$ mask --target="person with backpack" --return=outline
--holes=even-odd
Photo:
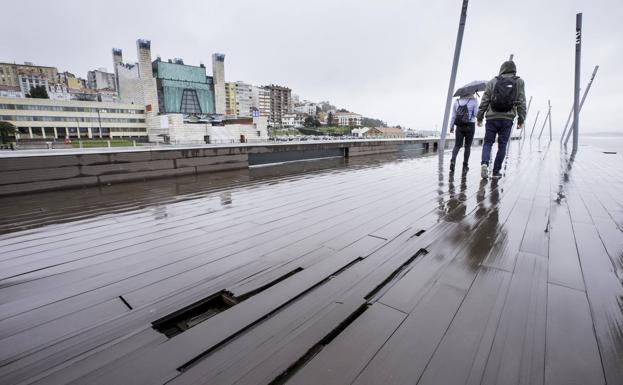
[[[498,141],[498,148],[493,167],[492,178],[501,178],[500,170],[506,154],[507,144],[510,138],[514,120],[517,116],[517,129],[523,129],[526,113],[525,83],[517,74],[516,64],[512,61],[506,61],[501,66],[499,74],[488,82],[483,95],[477,116],[477,126],[482,128],[482,120],[486,117],[486,129],[482,153],[481,168],[481,177],[484,179],[488,178],[489,168],[492,147],[497,135]]]
[[[450,164],[450,172],[454,172],[456,159],[458,152],[464,143],[463,173],[467,172],[469,168],[468,165],[471,149],[471,145],[474,137],[476,117],[478,109],[478,100],[472,94],[462,96],[456,100],[453,106],[453,112],[451,120],[452,125],[450,131],[452,134],[456,130],[455,144],[452,152],[452,156]]]

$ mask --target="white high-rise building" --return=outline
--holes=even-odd
[[[253,107],[259,111],[260,116],[266,117],[270,117],[271,97],[270,90],[264,87],[253,86],[252,93],[253,91]]]
[[[214,86],[215,108],[215,113],[222,115],[226,114],[226,93],[225,74],[224,65],[225,55],[220,53],[216,53],[212,55],[212,62],[213,76]]]
[[[254,107],[253,92],[253,85],[238,81],[234,83],[235,85],[235,93],[236,115],[239,117],[252,117],[252,108]]]

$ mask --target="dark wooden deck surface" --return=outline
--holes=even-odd
[[[592,384],[623,384],[623,175],[621,154],[606,154],[594,148],[582,147],[574,162],[568,162],[556,145],[512,142],[504,177],[499,181],[481,181],[477,167],[480,149],[472,150],[472,169],[465,177],[440,170],[437,155],[400,159],[334,160],[303,164],[307,171],[283,176],[273,168],[81,190],[2,198],[0,211],[0,384]]]

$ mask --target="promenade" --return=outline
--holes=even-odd
[[[4,197],[0,203],[0,384],[467,384],[620,384],[623,377],[623,155],[605,153],[596,147],[582,146],[572,163],[555,142],[511,141],[504,179],[481,181],[478,166],[481,147],[472,148],[471,171],[450,175],[435,153],[332,159],[125,184]]]

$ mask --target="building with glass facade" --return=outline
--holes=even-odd
[[[161,114],[179,113],[183,114],[202,115],[214,114],[215,108],[214,90],[212,77],[206,75],[206,69],[203,65],[199,66],[193,66],[184,64],[182,60],[178,59],[174,61],[163,61],[158,59],[153,62],[153,74],[156,79],[157,86],[159,110]]]

